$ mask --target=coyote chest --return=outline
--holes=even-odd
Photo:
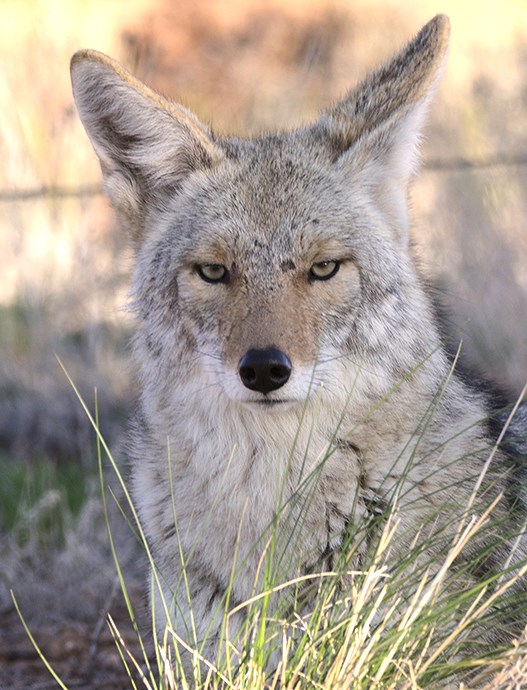
[[[227,414],[221,416],[222,431],[194,441],[185,453],[170,450],[170,458],[157,456],[149,461],[155,464],[156,483],[142,496],[145,525],[153,544],[163,535],[170,569],[181,570],[180,549],[185,555],[185,567],[201,570],[203,579],[213,571],[225,589],[234,571],[236,575],[234,589],[239,600],[250,597],[257,583],[259,569],[270,552],[280,552],[291,577],[323,564],[323,557],[339,547],[347,525],[360,518],[357,497],[361,469],[358,457],[348,448],[344,451],[326,438],[305,419],[303,426],[296,413],[260,420],[245,414],[238,417]],[[138,493],[150,481],[152,466],[147,463],[136,469],[135,479]],[[261,428],[254,433],[259,420]]]

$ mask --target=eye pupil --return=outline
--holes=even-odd
[[[223,265],[217,264],[205,264],[197,266],[197,272],[200,277],[206,282],[213,283],[225,282],[228,275],[227,269]]]
[[[327,280],[333,277],[338,271],[340,266],[340,262],[335,260],[324,260],[326,261],[317,262],[313,264],[310,270],[310,275],[311,279],[316,280]]]

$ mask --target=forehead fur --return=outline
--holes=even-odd
[[[174,215],[173,221],[180,232],[194,242],[199,240],[198,235],[210,241],[228,231],[230,243],[234,234],[241,234],[239,242],[245,241],[257,247],[260,242],[271,243],[275,246],[289,244],[308,229],[314,239],[330,237],[337,232],[341,235],[347,227],[351,229],[350,220],[353,206],[359,205],[359,198],[350,204],[353,186],[349,177],[345,179],[333,167],[323,146],[310,146],[296,135],[283,134],[248,140],[232,139],[217,143],[226,151],[226,158],[212,170],[201,172],[190,178],[178,196],[174,197],[171,211]]]

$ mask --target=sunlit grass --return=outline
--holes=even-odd
[[[371,561],[358,571],[341,570],[316,574],[278,583],[269,582],[267,588],[239,606],[247,609],[247,625],[233,638],[229,637],[229,620],[237,611],[223,610],[225,636],[217,659],[204,658],[199,646],[193,647],[169,625],[162,639],[157,639],[154,657],[150,658],[142,641],[143,655],[139,658],[127,647],[114,620],[108,620],[122,659],[130,674],[142,684],[133,686],[159,690],[179,687],[202,689],[230,688],[238,690],[318,688],[416,690],[422,688],[437,689],[471,687],[502,688],[515,687],[508,684],[526,666],[524,640],[489,654],[462,654],[467,628],[485,624],[485,617],[495,600],[504,596],[525,573],[527,566],[505,577],[500,587],[489,596],[489,581],[465,590],[448,593],[450,567],[457,556],[478,533],[493,510],[491,506],[485,513],[462,527],[438,567],[427,568],[419,577],[411,579],[411,593],[407,573],[393,574],[388,566],[388,555],[397,531],[396,512],[386,521]],[[312,606],[289,619],[267,613],[270,600],[278,594],[295,598],[309,579],[316,581],[317,596]],[[159,587],[159,574],[152,559],[153,587]],[[115,560],[126,596],[126,575]],[[136,628],[139,639],[149,633]],[[133,608],[127,597],[130,615],[135,619]],[[141,535],[140,525],[135,524],[136,533]]]
[[[524,637],[506,644],[481,645],[480,635],[489,633],[489,626],[501,626],[500,605],[511,597],[525,607],[525,597],[521,598],[513,588],[527,573],[527,563],[478,579],[464,576],[472,568],[468,562],[456,573],[455,565],[471,543],[487,537],[500,496],[482,510],[474,510],[480,485],[496,449],[489,449],[488,460],[474,486],[472,497],[447,536],[440,531],[420,543],[418,533],[403,561],[393,561],[393,548],[399,537],[400,508],[397,499],[377,520],[379,529],[360,568],[352,567],[349,559],[365,526],[349,532],[340,556],[330,570],[287,577],[274,565],[278,555],[274,531],[264,543],[261,558],[263,578],[256,583],[254,597],[233,607],[229,603],[238,565],[233,564],[232,578],[219,610],[221,635],[213,659],[205,653],[204,640],[190,641],[169,623],[161,635],[155,624],[141,628],[127,586],[127,571],[120,562],[108,515],[110,503],[119,503],[121,513],[146,554],[152,575],[151,586],[169,621],[172,602],[164,599],[164,575],[155,561],[121,471],[99,431],[98,417],[80,400],[97,434],[101,491],[111,549],[127,608],[139,643],[140,656],[128,647],[115,620],[107,619],[132,687],[152,690],[189,689],[275,690],[326,689],[440,690],[483,687],[487,690],[512,690],[527,665]],[[107,485],[106,464],[115,474],[122,499]],[[242,611],[245,619],[240,627],[231,623]],[[182,575],[185,579],[185,557],[181,553]],[[427,560],[426,549],[436,554]]]

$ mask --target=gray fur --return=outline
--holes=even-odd
[[[493,444],[485,422],[489,410],[485,396],[470,389],[454,372],[442,347],[432,309],[408,248],[407,190],[417,162],[420,128],[446,56],[449,28],[446,17],[438,16],[401,52],[308,127],[250,139],[218,138],[189,112],[147,89],[110,58],[84,50],[72,58],[73,87],[79,113],[101,161],[106,189],[138,252],[132,293],[139,326],[134,346],[142,392],[132,442],[133,496],[163,580],[172,623],[184,638],[191,617],[181,576],[181,552],[185,560],[198,639],[205,634],[235,569],[231,606],[251,597],[270,524],[276,523],[284,577],[329,565],[350,525],[370,524],[372,515],[396,501],[400,521],[394,549],[403,554],[415,536],[443,526],[447,542],[457,525],[451,516],[462,515]],[[236,368],[246,351],[273,346],[288,354],[293,366],[291,377],[284,387],[265,395],[243,387]],[[481,486],[487,502],[510,487],[515,463],[498,451]],[[319,262],[340,260],[340,269],[329,281],[311,281],[311,267]],[[225,266],[229,281],[209,284],[198,275],[200,265]],[[351,567],[360,567],[369,538],[353,548]],[[155,602],[159,631],[163,632],[166,620],[159,596]],[[495,567],[505,562],[511,541],[492,557]],[[496,519],[506,519],[506,500],[495,509]],[[212,654],[216,640],[213,627],[205,653]],[[473,558],[481,546],[477,540],[466,559]]]

